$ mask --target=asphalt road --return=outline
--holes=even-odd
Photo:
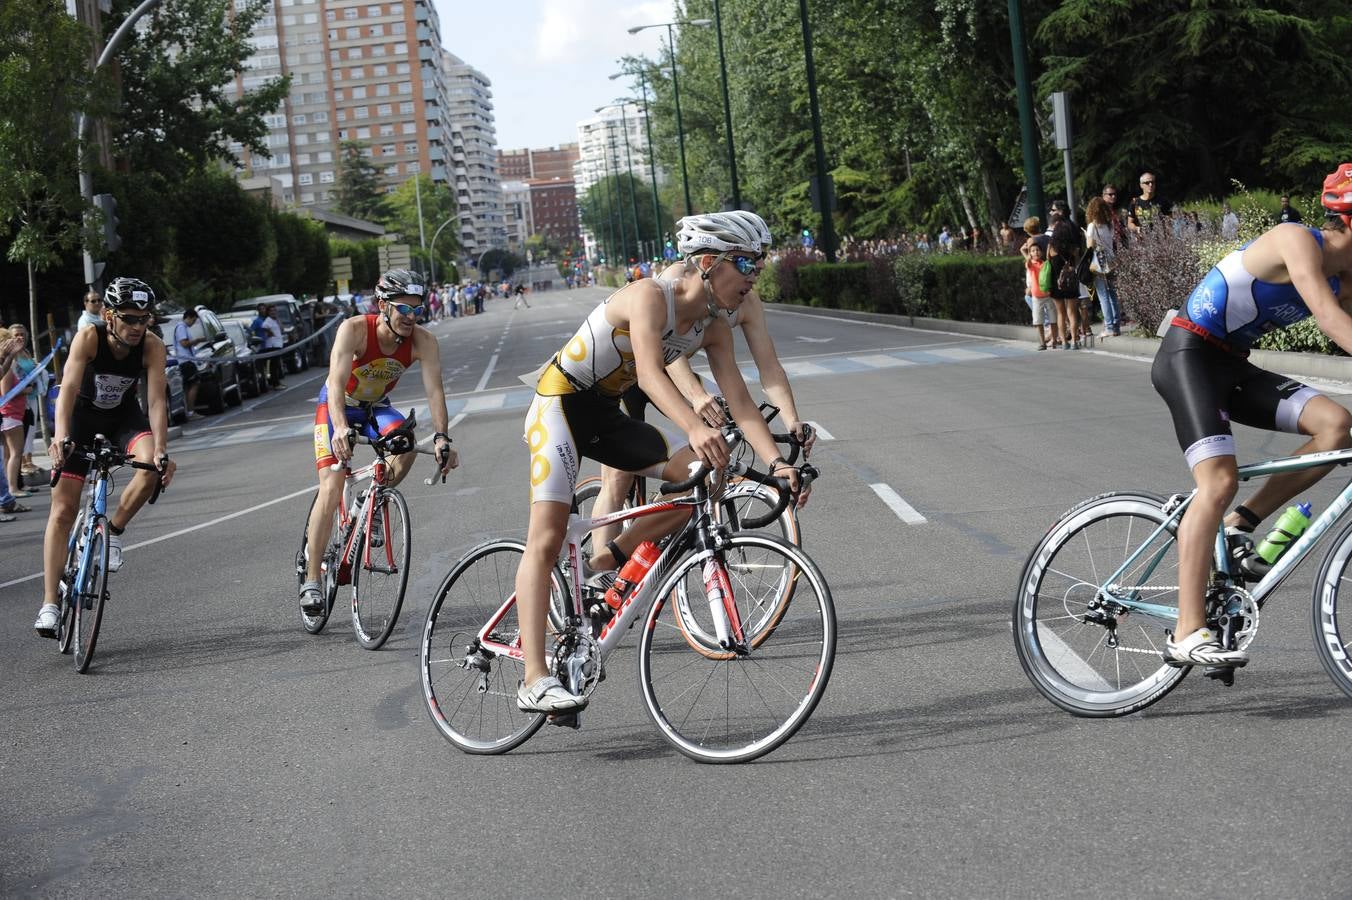
[[[831,583],[841,627],[836,669],[822,706],[790,744],[746,767],[700,767],[668,748],[641,708],[631,648],[619,650],[579,732],[547,728],[510,756],[472,759],[444,742],[425,715],[417,682],[415,637],[435,583],[465,550],[489,537],[524,533],[526,456],[520,437],[528,392],[518,379],[559,347],[603,291],[540,294],[529,311],[491,302],[485,315],[436,324],[462,465],[445,486],[423,486],[424,462],[404,486],[413,516],[415,569],[399,630],[381,652],[359,649],[341,615],[318,637],[300,629],[291,566],[314,480],[309,424],[321,372],[290,377],[290,391],[188,428],[171,449],[181,466],[173,488],[134,522],[88,676],[32,634],[45,497],[20,521],[0,526],[0,894],[98,897],[443,895],[752,896],[1347,896],[1339,855],[1352,839],[1346,815],[1348,701],[1326,678],[1315,656],[1308,623],[1312,566],[1300,570],[1265,613],[1251,663],[1230,689],[1195,676],[1146,713],[1114,721],[1077,720],[1041,699],[1020,670],[1010,638],[1010,610],[1022,561],[1046,528],[1075,501],[1112,488],[1184,489],[1187,472],[1144,362],[1103,352],[1034,352],[1030,345],[774,312],[770,324],[805,415],[830,433],[813,457],[824,474],[802,519],[805,545]],[[1297,442],[1239,428],[1242,458],[1282,454]],[[426,409],[416,370],[395,391],[397,404]],[[908,525],[872,486],[888,485],[924,522]]]

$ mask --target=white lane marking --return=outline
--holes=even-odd
[[[467,416],[462,412],[451,419],[447,427],[447,435]],[[432,433],[419,440],[417,444],[422,445],[434,440],[435,433]]]
[[[1041,623],[1037,623],[1036,627],[1039,641],[1050,664],[1068,680],[1079,687],[1101,692],[1113,689],[1104,677],[1084,660],[1050,629]]]
[[[499,357],[498,353],[494,353],[491,358],[488,365],[475,388],[476,392],[483,390],[491,376],[495,367]]]
[[[897,494],[895,490],[885,483],[874,483],[869,486],[881,500],[904,522],[908,524],[921,524],[928,522],[926,518],[918,512]]]
[[[956,348],[934,349],[928,349],[921,348],[925,352],[949,359],[961,361],[972,360],[985,360],[991,358],[991,354]]]
[[[814,432],[820,440],[835,440],[834,436],[817,422],[810,420],[806,423],[812,426]]]
[[[281,390],[273,389],[269,391],[267,395],[239,409],[236,414],[251,411],[263,404],[279,398],[292,391],[318,380],[322,380],[327,377],[328,373],[326,368],[325,371],[301,381],[291,384]]]
[[[214,519],[143,541],[125,546],[124,552],[138,549],[211,527],[318,490],[318,485],[316,484],[280,497]],[[42,572],[0,583],[0,589],[38,579],[44,577]]]
[[[466,412],[474,412],[500,409],[504,408],[507,397],[505,393],[485,396],[472,397],[467,400],[463,409]]]
[[[806,376],[815,375],[832,374],[831,370],[815,363],[807,362],[787,362],[782,364],[787,374],[794,376]]]
[[[879,354],[870,354],[868,355],[852,356],[847,358],[872,367],[881,368],[912,366],[917,365],[915,361]]]
[[[834,340],[834,337],[826,337],[824,338],[818,337],[798,336],[797,340],[812,343],[825,343]]]

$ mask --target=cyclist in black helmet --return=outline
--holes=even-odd
[[[134,515],[151,496],[156,476],[166,488],[174,477],[175,465],[167,456],[166,348],[160,337],[147,331],[154,320],[155,295],[150,287],[138,279],[121,277],[114,279],[104,293],[101,323],[79,331],[72,341],[56,406],[54,436],[49,450],[53,469],[61,474],[53,493],[44,542],[44,599],[34,628],[40,636],[54,638],[60,614],[57,589],[89,462],[82,458],[66,458],[68,440],[75,446],[87,445],[98,433],[106,436],[138,461],[157,464],[160,474],[136,469],[123,491],[116,510],[109,516],[108,570],[115,573],[122,565],[122,535]],[[147,378],[148,417],[139,404],[136,388],[142,377]]]

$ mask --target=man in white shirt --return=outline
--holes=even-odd
[[[102,297],[98,292],[90,291],[84,296],[84,309],[77,322],[77,332],[84,329],[102,323],[102,312],[103,308]]]
[[[190,307],[184,310],[182,318],[175,326],[172,347],[173,358],[178,361],[178,367],[185,387],[187,419],[196,418],[195,405],[200,383],[194,350],[191,329],[198,321],[198,312]]]

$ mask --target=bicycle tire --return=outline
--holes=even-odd
[[[341,537],[341,514],[336,510],[321,570],[320,587],[326,602],[323,610],[316,613],[309,613],[302,609],[299,610],[302,625],[309,634],[319,634],[324,628],[332,612],[337,592],[337,559],[340,549],[338,545]],[[306,581],[308,556],[308,522],[318,497],[312,498],[302,531],[301,543],[295,558],[295,570],[297,581],[297,593]]]
[[[730,537],[728,549],[784,556],[801,573],[797,599],[769,639],[743,653],[727,652],[720,657],[692,652],[673,600],[679,583],[688,582],[687,593],[703,600],[703,554],[691,554],[680,562],[660,587],[646,615],[639,646],[639,677],[645,709],[664,737],[681,753],[701,763],[745,763],[771,752],[793,736],[812,715],[829,682],[835,656],[836,624],[833,601],[824,576],[802,550],[775,537],[743,532]],[[732,580],[732,601],[740,612],[754,605],[756,589],[774,591],[774,586]],[[713,619],[706,604],[703,615]]]
[[[425,706],[438,732],[457,748],[469,754],[503,754],[519,746],[536,733],[546,720],[544,713],[525,713],[516,708],[516,690],[524,668],[519,661],[475,647],[479,632],[515,590],[515,578],[526,544],[516,540],[491,540],[472,549],[454,565],[441,584],[428,609],[419,646],[419,668]],[[516,617],[510,612],[495,632],[506,644],[515,639]],[[561,574],[555,566],[551,570],[551,593],[568,591]]]
[[[1342,639],[1345,634],[1352,634],[1352,622],[1340,623],[1338,602],[1344,579],[1352,578],[1348,571],[1352,555],[1352,523],[1339,534],[1326,555],[1314,583],[1312,609],[1312,627],[1318,658],[1335,685],[1352,698],[1352,661],[1348,654],[1348,641]]]
[[[95,523],[90,537],[89,562],[77,592],[74,629],[76,633],[75,641],[74,662],[76,673],[85,673],[91,664],[98,636],[104,604],[107,594],[108,541],[107,520],[100,516]]]
[[[745,531],[742,520],[764,512],[761,508],[771,509],[778,503],[778,494],[775,488],[758,482],[739,478],[729,483],[716,506],[720,514],[719,522],[726,525],[733,531]],[[796,546],[802,546],[800,529],[795,506],[791,501],[778,518],[762,528],[751,530],[772,534]]]
[[[63,655],[71,653],[74,635],[75,602],[73,588],[79,560],[79,535],[83,527],[85,511],[81,508],[72,527],[68,545],[68,553],[62,570],[63,574],[58,589],[60,608],[56,643],[58,652]]]
[[[1125,612],[1115,624],[1116,647],[1111,644],[1108,627],[1081,619],[1102,593],[1100,579],[1109,577],[1126,557],[1143,544],[1167,518],[1162,497],[1140,492],[1114,492],[1093,497],[1073,507],[1050,528],[1025,561],[1013,609],[1013,637],[1020,664],[1035,687],[1056,706],[1082,717],[1117,717],[1137,712],[1160,700],[1180,683],[1190,669],[1168,667],[1160,657],[1166,629],[1174,622],[1140,611]],[[1128,574],[1146,580],[1134,582],[1150,603],[1177,605],[1177,559],[1175,533],[1172,528],[1153,539],[1149,551]],[[1097,559],[1094,552],[1096,546],[1104,548]],[[1153,560],[1149,572],[1140,567]],[[1039,620],[1045,606],[1048,616]]]
[[[354,634],[359,645],[368,650],[377,650],[385,643],[396,626],[407,587],[411,558],[411,529],[406,502],[398,490],[386,488],[378,495],[372,517],[382,516],[382,547],[372,547],[370,533],[364,529],[358,556],[353,565],[351,612]],[[392,549],[391,541],[397,537],[398,550]],[[392,597],[382,598],[392,588]]]

